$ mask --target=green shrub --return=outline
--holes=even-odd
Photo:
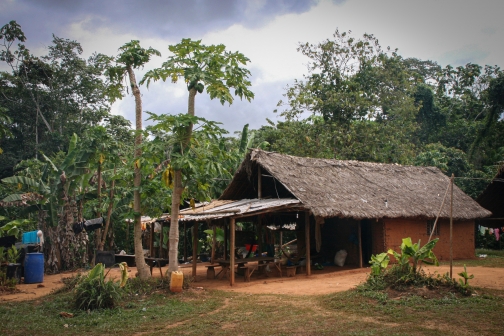
[[[119,290],[119,285],[111,280],[105,281],[104,268],[103,264],[99,263],[89,272],[87,276],[83,276],[75,288],[74,293],[74,306],[78,309],[86,310],[91,309],[89,310],[108,308],[113,308],[121,296]]]

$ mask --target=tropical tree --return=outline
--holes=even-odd
[[[101,55],[100,60],[105,64],[106,68],[105,72],[109,79],[110,83],[108,94],[112,102],[123,97],[124,87],[122,83],[128,75],[131,90],[135,100],[135,110],[136,132],[135,136],[134,191],[134,233],[135,259],[138,270],[139,276],[142,280],[151,276],[145,263],[141,238],[142,234],[141,227],[141,178],[140,159],[142,155],[142,100],[140,90],[135,75],[134,70],[143,67],[154,56],[161,56],[160,52],[150,47],[147,49],[141,47],[139,40],[132,40],[119,48],[120,54],[116,57],[109,57]]]
[[[234,94],[242,99],[246,98],[249,102],[255,95],[249,89],[252,83],[248,80],[251,72],[244,67],[250,60],[241,53],[226,51],[225,45],[203,45],[200,40],[183,39],[178,45],[169,46],[169,50],[173,54],[160,68],[148,71],[140,83],[147,82],[147,86],[151,81],[170,79],[174,84],[182,77],[189,93],[188,100],[188,116],[195,116],[195,98],[198,93],[202,94],[205,88],[211,99],[218,99],[222,104],[227,103],[232,104],[234,99],[230,89],[234,89]],[[180,204],[183,191],[182,167],[173,165],[174,172],[172,202],[170,215],[171,219],[169,239],[170,243],[169,258],[169,271],[178,271],[178,243],[179,239],[178,222]],[[172,155],[184,153],[190,145],[193,129],[192,121],[179,132],[184,135],[179,147],[175,148]]]
[[[86,129],[100,123],[109,113],[110,106],[104,94],[107,90],[102,76],[103,70],[95,55],[86,60],[81,57],[83,50],[78,42],[54,36],[52,44],[48,46],[46,55],[36,57],[24,45],[26,38],[20,26],[14,20],[9,23],[0,28],[0,61],[4,65],[0,74],[0,113],[9,118],[10,122],[0,121],[1,127],[6,126],[10,133],[9,137],[2,139],[3,159],[0,163],[0,176],[11,176],[13,167],[22,160],[37,158],[41,150],[48,156],[66,149],[73,133],[82,136]]]
[[[70,142],[68,153],[61,153],[54,161],[43,154],[46,163],[42,165],[40,174],[29,176],[18,175],[5,178],[1,182],[17,185],[19,190],[3,199],[3,202],[12,202],[23,201],[27,194],[32,196],[27,203],[31,205],[24,209],[25,214],[35,212],[38,216],[38,224],[47,237],[44,249],[47,257],[46,262],[46,268],[53,272],[80,267],[87,263],[87,235],[84,231],[76,235],[73,231],[73,224],[82,220],[82,205],[85,201],[84,192],[93,173],[89,169],[89,159],[92,153],[86,149],[82,150],[78,144],[78,137],[74,134]]]

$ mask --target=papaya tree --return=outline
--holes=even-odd
[[[188,116],[195,116],[195,98],[198,93],[202,95],[205,90],[211,99],[217,99],[223,104],[227,103],[232,104],[234,99],[230,89],[234,89],[234,95],[249,101],[255,96],[249,88],[252,84],[249,80],[250,71],[244,67],[250,60],[241,53],[227,51],[223,44],[209,46],[202,44],[200,40],[183,39],[179,44],[169,46],[169,50],[172,54],[162,65],[162,67],[148,71],[142,80],[141,83],[162,80],[170,79],[174,84],[182,77],[188,89]],[[172,202],[170,214],[171,220],[169,238],[169,272],[178,270],[178,244],[179,240],[178,221],[181,199],[184,188],[182,181],[182,167],[173,164],[174,172]],[[184,135],[179,147],[173,149],[172,155],[180,155],[185,152],[190,145],[193,129],[193,123],[191,122],[180,131]]]
[[[145,64],[149,62],[152,56],[161,56],[160,52],[150,47],[147,49],[141,47],[139,40],[132,40],[119,48],[120,54],[116,57],[112,57],[102,56],[102,60],[105,64],[107,68],[105,72],[111,83],[108,94],[112,102],[123,97],[124,88],[122,82],[128,77],[132,94],[135,100],[135,116],[136,124],[135,145],[134,158],[135,156],[134,173],[134,235],[135,259],[138,270],[139,277],[142,279],[150,278],[150,274],[144,260],[141,236],[142,236],[141,225],[141,180],[140,159],[142,155],[142,100],[140,90],[135,76],[134,69],[142,68]]]

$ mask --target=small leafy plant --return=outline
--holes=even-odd
[[[17,261],[19,257],[19,252],[15,246],[13,244],[7,251],[7,259],[8,263],[13,264],[17,263]]]
[[[118,300],[120,299],[121,295],[119,291],[119,284],[111,280],[105,281],[104,264],[98,263],[88,274],[87,276],[83,276],[74,291],[74,305],[77,309],[90,310],[108,308],[113,308]],[[126,283],[121,276],[121,284]]]
[[[381,274],[387,267],[390,261],[390,259],[389,255],[385,252],[384,252],[377,255],[372,255],[371,258],[370,263],[371,265],[372,275],[376,276]]]
[[[471,292],[471,288],[469,284],[469,280],[474,278],[474,275],[468,275],[466,268],[466,266],[464,263],[464,271],[457,274],[461,277],[459,280],[459,285],[462,292],[467,295],[467,294]]]

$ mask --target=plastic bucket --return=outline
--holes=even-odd
[[[44,275],[44,257],[43,253],[27,253],[25,257],[24,266],[24,283],[28,284],[33,283],[42,283]]]
[[[247,251],[250,251],[251,248],[251,244],[245,244],[245,247]],[[252,252],[255,252],[258,246],[259,245],[252,245]]]

